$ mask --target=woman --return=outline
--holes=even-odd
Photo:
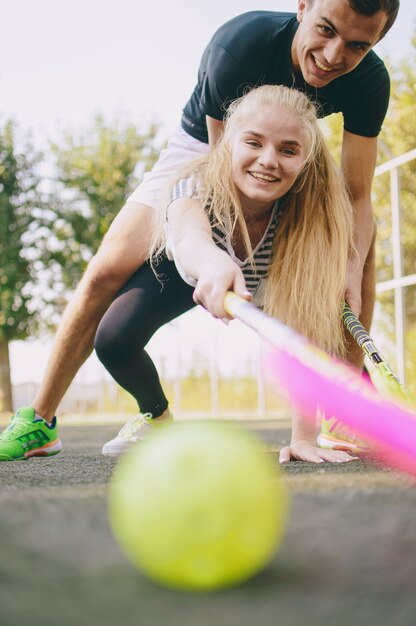
[[[228,110],[223,137],[208,154],[198,158],[181,171],[171,185],[167,209],[161,210],[154,224],[154,239],[148,262],[133,275],[104,316],[97,331],[95,346],[99,358],[116,380],[136,398],[141,411],[141,416],[129,422],[116,438],[104,446],[103,454],[116,454],[125,450],[151,427],[167,425],[172,418],[157,372],[144,347],[159,327],[200,303],[216,317],[227,318],[223,305],[226,290],[232,290],[246,298],[253,298],[268,313],[290,325],[327,351],[342,357],[346,353],[340,319],[340,308],[343,297],[347,262],[352,254],[352,215],[350,203],[339,174],[328,152],[318,125],[314,106],[303,93],[281,86],[261,86],[233,102]],[[300,416],[294,416],[292,440],[286,456],[315,462],[352,460],[352,456],[341,450],[323,450],[316,447],[314,427]]]

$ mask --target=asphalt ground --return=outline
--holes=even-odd
[[[283,470],[283,479],[293,497],[289,523],[281,548],[262,573],[241,586],[209,594],[187,594],[164,589],[149,581],[126,560],[112,536],[107,520],[106,501],[107,487],[117,461],[100,455],[102,444],[117,433],[117,424],[63,425],[60,434],[65,447],[61,454],[51,458],[0,464],[0,626],[98,625],[183,626],[312,626],[316,625],[347,626],[414,626],[416,621],[416,482],[412,479],[369,461],[323,466],[291,461]],[[285,424],[258,421],[244,424],[258,433],[277,462],[278,448],[288,440],[289,430]]]

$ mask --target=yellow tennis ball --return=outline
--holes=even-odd
[[[192,422],[180,424],[154,434],[148,440],[139,443],[120,460],[110,485],[109,500],[110,524],[117,540],[130,561],[156,582],[169,587],[191,591],[211,590],[241,583],[260,571],[272,557],[282,537],[288,508],[288,497],[279,477],[279,468],[269,457],[258,439],[243,429],[225,423]]]

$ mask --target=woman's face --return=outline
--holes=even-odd
[[[262,106],[252,112],[248,118],[236,128],[232,141],[232,178],[238,190],[244,211],[248,214],[257,214],[269,210],[278,198],[282,197],[292,187],[301,171],[306,152],[304,133],[302,123],[299,117],[283,107]]]

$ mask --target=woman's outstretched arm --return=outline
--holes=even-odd
[[[168,210],[169,236],[171,244],[171,253],[180,272],[194,280],[196,284],[194,295],[194,300],[204,306],[214,316],[220,318],[229,317],[224,309],[224,298],[227,291],[231,289],[246,299],[251,297],[247,289],[242,271],[226,252],[220,249],[213,240],[211,226],[206,213],[198,201],[188,198],[180,198],[171,203]]]

